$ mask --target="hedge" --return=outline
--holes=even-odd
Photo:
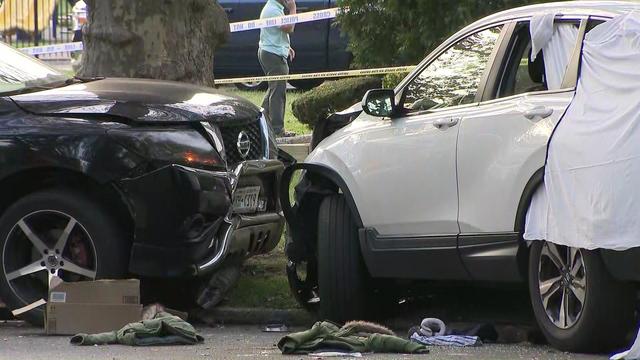
[[[317,122],[324,120],[328,115],[334,112],[343,110],[360,101],[368,89],[380,88],[382,84],[381,78],[375,77],[360,77],[358,78],[350,78],[324,82],[323,84],[314,89],[307,92],[296,99],[292,104],[292,111],[294,116],[301,122],[308,125],[313,128]]]

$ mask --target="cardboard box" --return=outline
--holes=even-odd
[[[99,280],[93,281],[67,283],[63,282],[54,286],[50,290],[46,309],[45,330],[47,334],[73,335],[79,333],[98,333],[118,330],[128,323],[140,321],[142,317],[142,306],[140,302],[140,291],[139,280]]]
[[[55,286],[50,289],[48,303],[77,303],[100,304],[140,304],[140,282],[136,279],[129,279],[127,280],[105,280],[74,282],[63,282]]]

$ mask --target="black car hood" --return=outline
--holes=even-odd
[[[42,115],[75,116],[114,116],[136,122],[182,122],[205,121],[224,122],[245,119],[256,119],[259,115],[260,109],[246,100],[219,92],[213,89],[179,82],[141,79],[117,78],[107,78],[48,90],[13,96],[11,98],[19,106],[29,112]]]

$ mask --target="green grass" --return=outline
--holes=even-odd
[[[285,270],[287,261],[284,251],[285,243],[285,238],[283,235],[280,241],[276,248],[267,254],[256,256],[248,259],[244,265],[241,278],[235,288],[227,295],[225,305],[236,307],[290,309],[300,307],[291,294],[289,288]],[[293,198],[293,188],[298,182],[300,173],[296,172],[293,177],[290,188],[290,197]]]
[[[242,274],[238,283],[234,288],[227,296],[224,305],[241,308],[262,308],[285,309],[299,308],[299,306],[291,294],[289,288],[285,270],[287,261],[284,252],[284,245],[285,241],[284,235],[277,247],[270,253],[253,257],[247,260],[243,267]]]
[[[305,124],[300,123],[293,115],[291,109],[291,105],[303,92],[299,90],[287,90],[287,100],[285,114],[285,130],[293,132],[297,135],[307,134],[311,133],[312,130]],[[244,98],[259,106],[261,106],[263,98],[266,92],[267,91],[246,91],[237,89],[232,87],[222,89],[225,91]]]

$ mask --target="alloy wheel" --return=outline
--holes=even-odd
[[[571,328],[579,319],[583,311],[586,295],[586,270],[582,253],[580,249],[562,246],[551,243],[545,241],[540,255],[538,271],[539,271],[538,284],[541,303],[550,321],[557,327],[561,329]]]
[[[91,280],[96,278],[97,260],[94,243],[84,226],[73,217],[63,212],[52,210],[41,210],[30,213],[19,220],[9,232],[5,241],[3,251],[3,273],[11,290],[23,303],[31,303],[47,293],[49,280],[54,276],[58,276],[67,281]]]

